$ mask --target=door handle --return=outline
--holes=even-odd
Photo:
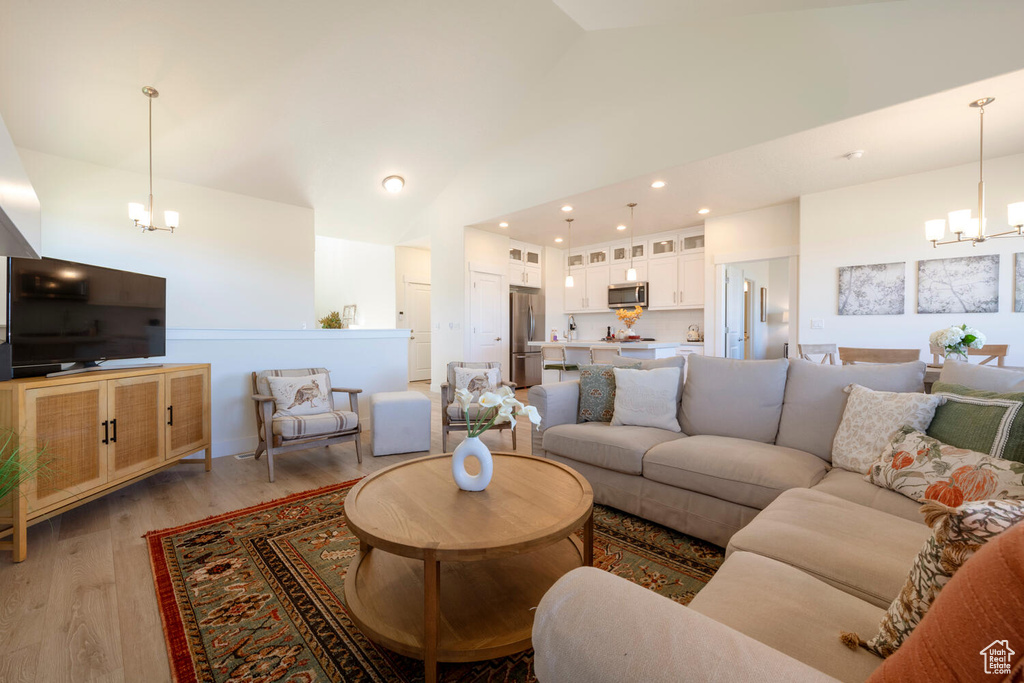
[[[168,405],[169,418],[167,424],[169,426],[173,426],[173,405],[169,406]]]
[[[117,440],[117,422],[116,418],[112,420],[111,419],[110,423],[112,431],[112,434],[110,438],[110,443],[115,443]]]
[[[104,438],[102,441],[103,444],[109,444],[109,422],[105,420],[102,423],[104,430]]]
[[[499,341],[499,342],[501,341],[501,337],[497,337],[496,336],[495,341]]]

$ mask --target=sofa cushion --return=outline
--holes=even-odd
[[[684,388],[681,415],[683,432],[690,435],[715,435],[773,443],[777,434],[785,389],[788,360],[784,359],[764,361],[743,361],[697,355],[691,355]]]
[[[619,368],[613,368],[616,388],[614,403],[614,411],[611,421],[612,426],[640,426],[655,427],[674,432],[680,432],[676,400],[681,369],[668,367],[646,370]]]
[[[933,420],[927,429],[928,435],[952,446],[981,452],[1000,458],[1024,462],[1024,391],[1000,393],[989,391],[971,389],[966,386],[936,382],[932,388],[932,393],[945,397],[945,403],[937,409]]]
[[[651,449],[643,459],[643,474],[645,478],[681,488],[702,493],[743,505],[763,509],[784,491],[792,488],[813,486],[826,474],[827,466],[820,458],[801,451],[747,440],[716,436],[695,436],[661,444]]]
[[[836,468],[829,471],[822,480],[812,487],[815,490],[864,506],[924,525],[924,520],[920,513],[920,503],[898,493],[875,485],[867,481],[864,475]]]
[[[294,439],[318,436],[355,429],[358,425],[358,415],[350,411],[335,410],[335,411],[311,415],[275,417],[272,422],[272,433],[286,439]]]
[[[795,359],[790,362],[783,406],[776,444],[809,452],[830,462],[833,441],[843,416],[848,396],[843,390],[852,383],[877,391],[908,392],[922,391],[926,366],[922,361],[898,364],[822,365],[804,360]]]
[[[633,475],[642,475],[642,461],[645,453],[652,447],[667,441],[678,439],[686,435],[650,427],[624,426],[611,427],[609,423],[590,422],[578,424],[564,424],[549,428],[543,434],[543,450],[560,456],[606,469]]]
[[[1005,393],[1024,392],[1024,372],[1004,368],[984,366],[948,360],[943,363],[939,379],[942,383],[963,385],[978,390]]]
[[[737,551],[751,552],[784,562],[861,599],[886,609],[899,592],[922,545],[932,534],[928,526],[906,520],[811,489],[793,489],[783,493],[748,525],[733,536],[727,548],[727,555]]]
[[[840,643],[837,631],[858,628],[874,629],[885,611],[824,583],[807,574],[775,560],[749,553],[737,552],[730,556],[712,579],[691,601],[690,608],[842,681],[864,681],[884,660],[864,650],[852,651]]]

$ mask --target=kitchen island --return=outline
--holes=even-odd
[[[659,341],[609,342],[602,340],[591,340],[565,341],[561,340],[556,342],[542,342],[532,341],[527,344],[531,347],[538,348],[545,346],[561,346],[566,349],[566,362],[570,364],[590,363],[590,347],[617,349],[623,357],[641,359],[663,358],[692,353],[703,354],[703,342],[663,342]]]

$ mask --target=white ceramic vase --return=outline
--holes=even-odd
[[[489,449],[480,441],[479,437],[468,437],[454,449],[452,463],[452,471],[454,479],[459,488],[466,491],[483,491],[489,484],[493,474],[493,460]],[[465,466],[466,459],[471,456],[476,457],[480,464],[480,472],[474,476],[468,473]]]

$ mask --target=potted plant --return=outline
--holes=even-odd
[[[322,329],[342,329],[342,321],[340,313],[337,311],[331,311],[325,316],[317,321],[321,326]]]
[[[475,420],[471,418],[470,409],[474,397],[472,393],[465,389],[458,389],[455,394],[455,400],[466,417],[468,438],[457,446],[453,454],[452,469],[454,479],[459,488],[466,491],[482,491],[487,487],[493,474],[493,459],[487,446],[481,442],[479,437],[494,425],[512,421],[520,414],[526,415],[532,424],[539,426],[542,419],[534,406],[525,405],[516,399],[511,387],[503,386],[496,392],[485,392],[479,398],[478,404],[480,409]],[[465,467],[465,459],[471,456],[477,458],[480,464],[480,474],[470,476]]]
[[[637,323],[643,313],[641,306],[636,306],[631,310],[623,308],[617,310],[616,314],[619,321],[626,325],[626,337],[630,339],[638,339],[639,335],[633,330],[633,326]]]
[[[24,482],[35,477],[48,475],[49,470],[42,458],[41,453],[24,451],[15,442],[15,432],[6,429],[0,436],[0,501],[4,501],[9,495],[17,492],[20,485]]]

